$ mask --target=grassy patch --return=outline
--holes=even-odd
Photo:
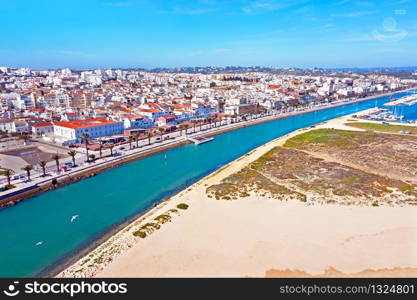
[[[318,130],[313,130],[297,135],[286,141],[283,147],[297,147],[308,144],[320,144],[324,146],[329,145],[335,145],[341,148],[347,148],[355,146],[358,143],[354,140],[357,136],[357,132],[353,131],[349,131],[329,129],[316,129]]]
[[[184,203],[181,203],[177,205],[177,208],[180,209],[184,210],[188,209],[189,205],[188,205]]]
[[[160,225],[156,223],[149,222],[140,227],[140,229],[134,232],[133,231],[133,235],[137,237],[144,238],[149,234],[160,228]]]
[[[246,197],[250,196],[250,192],[253,191],[260,193],[261,196],[266,196],[266,192],[276,198],[283,199],[288,196],[299,199],[301,201],[305,200],[305,195],[298,193],[272,181],[261,174],[270,167],[273,168],[275,161],[274,157],[275,151],[279,151],[279,148],[275,148],[242,170],[225,178],[220,184],[214,185],[207,188],[206,193],[213,196],[218,200],[228,200],[237,199],[237,197]]]
[[[400,131],[406,131],[410,133],[411,134],[417,134],[417,127],[401,125],[395,125],[387,124],[375,123],[360,122],[356,123],[346,123],[345,125],[360,129],[377,131],[381,132],[396,133],[400,133]]]
[[[160,215],[154,219],[154,220],[158,222],[158,224],[163,224],[167,222],[170,222],[171,220],[171,216],[167,214],[164,214]]]

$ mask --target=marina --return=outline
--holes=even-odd
[[[364,111],[359,115],[356,115],[362,119],[368,120],[388,122],[396,122],[410,124],[417,124],[417,94],[413,91],[412,91],[396,97],[390,96],[389,101],[381,105],[374,104],[376,105],[371,109]]]
[[[387,109],[379,108],[377,108],[367,112],[366,114],[361,116],[362,119],[370,120],[383,121],[400,121],[404,118],[403,117],[402,115],[399,116]]]

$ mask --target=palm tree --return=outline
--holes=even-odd
[[[81,138],[84,143],[85,143],[86,151],[87,163],[89,160],[88,147],[88,143],[90,136],[88,133],[84,133]]]
[[[180,136],[182,136],[182,133],[184,126],[185,125],[181,124],[178,126],[180,130]]]
[[[186,137],[188,133],[189,124],[184,124],[185,132]]]
[[[24,141],[26,145],[29,140],[30,140],[31,136],[30,134],[25,134],[24,137]]]
[[[100,158],[102,158],[102,150],[103,146],[101,142],[100,141],[99,152]]]
[[[112,143],[109,147],[111,154],[110,156],[113,156],[113,150],[114,146]]]
[[[7,179],[9,187],[11,184],[11,176],[13,173],[14,172],[10,169],[5,169],[3,175],[4,173],[4,175]]]
[[[54,159],[56,163],[57,171],[57,172],[61,171],[59,169],[59,158],[60,158],[58,154],[55,155],[51,158]]]
[[[39,165],[42,169],[44,178],[46,175],[46,163],[47,165],[46,161],[40,161],[39,164]]]
[[[23,168],[21,169],[24,170],[27,172],[27,176],[29,181],[31,180],[30,177],[30,171],[33,170],[33,166],[31,165],[27,165]]]
[[[133,137],[136,142],[136,146],[137,148],[140,146],[138,146],[140,134],[138,133],[133,133],[132,137],[133,135]]]
[[[190,121],[193,123],[193,130],[194,128],[193,133],[197,132],[196,131],[196,127],[197,121],[195,120]]]
[[[70,150],[68,153],[68,155],[72,157],[73,167],[75,167],[75,157],[77,153],[75,150]]]
[[[200,126],[200,131],[202,131],[202,126],[204,122],[204,120],[199,120],[198,122]]]
[[[163,140],[163,136],[165,131],[165,129],[161,127],[158,128],[158,129],[160,133],[161,137],[161,142]]]
[[[129,146],[130,150],[132,149],[132,145],[133,139],[132,137],[129,137],[128,142],[129,142]]]
[[[151,131],[148,131],[147,135],[148,139],[148,145],[152,144],[151,143],[151,138],[153,135]]]
[[[219,121],[219,128],[221,125],[222,119],[221,115],[220,117],[219,115],[215,121],[215,127],[217,127],[217,121]]]

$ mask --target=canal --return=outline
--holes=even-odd
[[[163,154],[158,154],[109,170],[98,175],[26,200],[12,207],[0,210],[0,238],[1,242],[0,277],[17,277],[34,276],[45,268],[67,259],[76,252],[91,245],[99,237],[113,229],[119,224],[150,208],[156,202],[175,193],[224,165],[263,144],[297,129],[315,124],[330,119],[380,105],[388,101],[388,97],[381,98],[286,118],[236,130],[215,137],[214,141],[197,146],[191,144],[175,148],[165,152],[166,161]],[[77,217],[71,221],[72,215]]]

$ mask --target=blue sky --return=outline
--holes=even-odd
[[[149,67],[253,65],[285,67],[344,67],[417,66],[417,0],[333,0],[194,0],[8,0],[1,3],[0,10],[2,18],[1,26],[0,65],[16,67],[49,68],[67,67],[78,68],[116,67]]]

